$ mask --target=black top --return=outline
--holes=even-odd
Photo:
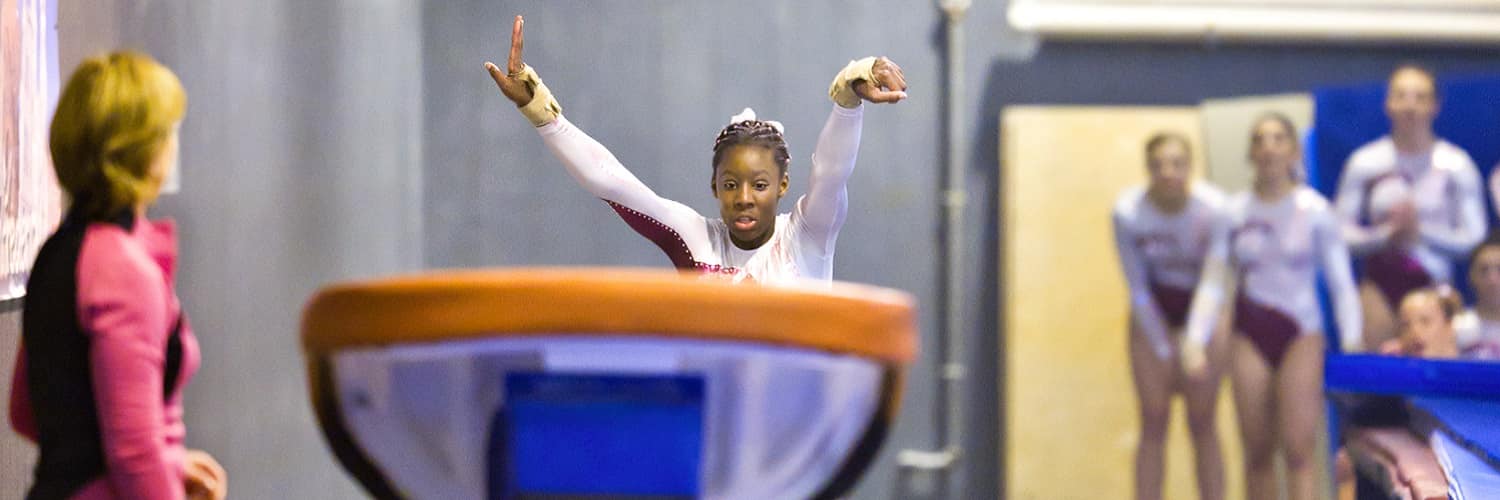
[[[105,473],[105,460],[92,383],[89,336],[84,330],[78,316],[78,260],[90,222],[70,212],[57,230],[41,247],[27,283],[22,322],[22,337],[27,363],[25,374],[38,439],[39,455],[28,500],[66,499]],[[164,400],[174,393],[182,362],[181,319],[179,315],[165,347]],[[135,222],[133,213],[127,212],[100,224],[115,224],[130,232]]]

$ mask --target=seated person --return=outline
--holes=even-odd
[[[1458,358],[1458,348],[1455,320],[1462,308],[1461,300],[1456,292],[1444,285],[1432,288],[1421,289],[1408,293],[1402,300],[1398,314],[1399,322],[1398,336],[1381,344],[1379,352],[1385,355],[1431,358]]]
[[[1338,394],[1332,398],[1344,424],[1344,447],[1337,452],[1335,470],[1339,499],[1354,499],[1354,465],[1357,460],[1364,470],[1373,470],[1398,498],[1447,498],[1447,484],[1439,464],[1424,439],[1413,434],[1407,427],[1409,419],[1404,398],[1393,396],[1373,396]],[[1462,305],[1457,293],[1445,286],[1413,290],[1403,298],[1398,309],[1398,336],[1379,345],[1380,354],[1440,359],[1451,359],[1459,356],[1454,323]]]
[[[1464,359],[1491,360],[1500,360],[1500,233],[1494,233],[1472,251],[1467,262],[1469,283],[1474,292],[1475,302],[1473,306],[1459,314],[1453,321],[1459,353]]]

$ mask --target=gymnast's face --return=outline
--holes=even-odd
[[[1446,318],[1439,299],[1431,293],[1413,293],[1403,299],[1399,312],[1399,317],[1402,342],[1407,346],[1407,354],[1429,357],[1439,356],[1452,349],[1445,349],[1456,342],[1450,321]]]
[[[1470,284],[1474,287],[1477,300],[1482,303],[1494,304],[1500,301],[1500,245],[1487,244],[1479,250],[1470,266],[1469,273]]]
[[[768,148],[750,145],[737,145],[728,150],[720,164],[716,165],[712,187],[714,193],[719,202],[721,215],[730,232],[731,239],[737,247],[748,250],[758,248],[771,238],[774,232],[777,206],[789,185],[785,172],[774,160],[773,152]]]
[[[1155,194],[1175,203],[1186,198],[1191,166],[1191,159],[1187,146],[1175,139],[1162,142],[1150,151],[1148,158],[1148,170],[1150,174],[1150,188]]]
[[[1291,131],[1277,119],[1264,119],[1257,123],[1253,131],[1250,155],[1258,178],[1262,180],[1281,179],[1290,179],[1300,151]]]
[[[1403,68],[1392,75],[1388,85],[1385,107],[1392,126],[1393,131],[1412,130],[1430,130],[1439,108],[1436,96],[1435,83],[1427,73],[1413,68]]]

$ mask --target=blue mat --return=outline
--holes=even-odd
[[[1415,358],[1371,355],[1329,355],[1325,364],[1325,384],[1327,391],[1374,394],[1483,399],[1500,401],[1500,363],[1450,360],[1427,360]]]
[[[1480,458],[1441,432],[1432,436],[1432,449],[1449,481],[1449,498],[1453,500],[1480,500],[1500,498],[1500,473]]]
[[[1461,447],[1470,452],[1486,463],[1493,469],[1500,469],[1500,400],[1481,400],[1462,398],[1416,397],[1409,400],[1414,420],[1413,425],[1422,431],[1437,431],[1445,434]]]
[[[705,385],[702,375],[623,375],[548,373],[510,373],[505,376],[505,405],[495,415],[490,446],[490,498],[501,500],[535,498],[623,498],[688,499],[700,496],[699,473],[702,452]]]
[[[1451,460],[1444,463],[1445,470],[1455,481],[1470,477],[1481,484],[1471,485],[1476,488],[1500,469],[1500,363],[1452,360],[1427,360],[1416,358],[1364,355],[1329,355],[1325,364],[1325,384],[1328,392],[1406,396],[1411,430],[1425,436],[1437,431],[1467,453],[1466,460]],[[1336,447],[1340,441],[1337,412],[1329,413],[1332,442]]]

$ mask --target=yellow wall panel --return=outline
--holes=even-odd
[[[1001,228],[1003,348],[1006,366],[1000,377],[1007,393],[1000,412],[1005,417],[1004,477],[1007,497],[1012,500],[1130,498],[1133,490],[1133,458],[1138,435],[1137,405],[1127,358],[1127,296],[1114,247],[1109,217],[1114,200],[1124,187],[1145,182],[1144,141],[1157,130],[1174,130],[1200,144],[1201,128],[1197,107],[1010,107],[1001,116]],[[1196,498],[1191,450],[1180,400],[1174,407],[1168,446],[1165,499]],[[1227,382],[1220,398],[1219,429],[1225,457],[1228,499],[1242,498],[1240,450]],[[1195,147],[1199,175],[1203,172],[1202,147]]]

